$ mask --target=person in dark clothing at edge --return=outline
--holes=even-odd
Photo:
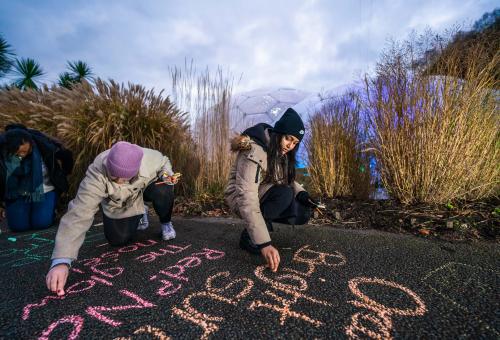
[[[243,134],[233,139],[231,143],[231,150],[238,153],[236,160],[231,171],[228,185],[225,191],[225,199],[231,210],[244,219],[247,225],[241,234],[240,243],[241,248],[253,254],[261,254],[272,271],[277,271],[280,261],[279,251],[272,245],[269,232],[273,230],[272,221],[277,222],[298,225],[307,223],[311,215],[312,208],[318,205],[303,187],[295,181],[295,172],[296,152],[305,132],[304,124],[297,112],[289,108],[276,123],[274,127],[264,123],[258,124],[245,130]]]
[[[73,159],[72,152],[63,147],[61,143],[36,130],[26,128],[23,124],[7,124],[5,132],[0,135],[0,201],[5,212],[8,228],[16,232],[21,231],[47,229],[54,223],[56,205],[61,193],[66,192],[69,187],[67,176],[71,173],[73,166]]]

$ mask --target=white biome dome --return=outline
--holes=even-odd
[[[285,110],[295,105],[311,94],[297,89],[282,87],[277,88],[267,88],[254,90],[233,95],[230,114],[231,120],[231,131],[239,134],[249,127],[259,123],[265,123],[272,125],[281,117]],[[308,117],[302,117],[305,123]]]

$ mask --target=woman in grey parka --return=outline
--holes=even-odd
[[[290,107],[277,122],[274,127],[264,123],[258,124],[244,131],[242,135],[235,138],[231,144],[231,149],[238,153],[236,161],[231,171],[229,182],[225,192],[226,201],[233,211],[244,219],[248,225],[240,237],[240,247],[254,254],[261,254],[265,259],[271,270],[276,271],[280,262],[279,251],[272,246],[269,231],[273,230],[272,221],[290,224],[306,224],[310,217],[312,208],[318,205],[301,186],[295,180],[295,161],[296,151],[305,131],[304,125],[299,115]]]

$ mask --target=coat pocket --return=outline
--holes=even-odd
[[[261,169],[260,165],[257,164],[257,167],[255,179],[255,183],[259,183],[259,177]]]

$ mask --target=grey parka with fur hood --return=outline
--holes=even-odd
[[[267,191],[271,188],[272,184],[268,183],[262,183],[267,169],[267,153],[263,146],[268,145],[270,140],[269,135],[270,126],[266,124],[259,124],[245,131],[248,134],[252,135],[252,138],[244,134],[233,139],[231,143],[231,151],[238,152],[235,164],[233,166],[231,171],[228,185],[225,191],[225,199],[231,210],[247,222],[247,229],[253,243],[260,246],[270,243],[271,239],[260,209],[260,200]],[[295,181],[292,185],[295,195],[300,192],[306,190],[299,184]]]

